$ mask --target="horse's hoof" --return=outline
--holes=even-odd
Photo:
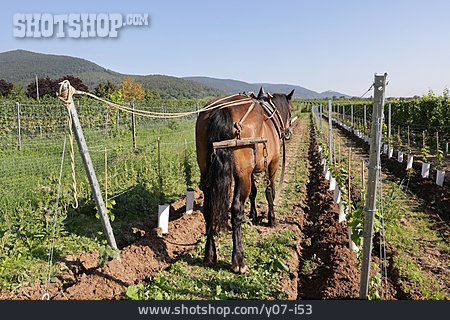
[[[269,220],[269,224],[268,222],[269,227],[275,227],[276,226],[276,222],[274,218],[273,220]]]
[[[240,263],[242,264],[233,264],[231,268],[233,272],[241,274],[245,274],[247,272],[248,268],[246,264],[244,263]]]
[[[203,261],[203,265],[206,267],[214,267],[216,263],[215,259],[204,259]]]

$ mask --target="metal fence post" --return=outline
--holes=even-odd
[[[136,122],[134,109],[135,107],[133,102],[131,105],[131,106],[133,110],[131,117],[132,121],[132,137],[133,149],[136,150]]]
[[[351,125],[352,129],[354,125],[353,110],[353,105],[351,105]]]
[[[21,150],[21,127],[20,110],[20,103],[18,102],[16,102],[17,118],[17,125],[18,143],[18,150]]]
[[[388,108],[388,131],[387,133],[388,145],[389,150],[391,146],[391,103],[389,103]]]
[[[320,127],[321,131],[323,129],[322,120],[323,106],[321,105],[319,106],[320,114]]]
[[[372,119],[372,127],[370,141],[368,184],[365,205],[364,232],[363,233],[363,252],[360,287],[360,299],[367,299],[369,283],[372,245],[374,218],[376,210],[376,197],[379,180],[379,173],[381,168],[380,151],[382,132],[383,116],[383,112],[385,93],[386,79],[387,73],[383,75],[375,75],[374,88],[374,101]]]
[[[105,235],[108,241],[108,243],[112,248],[117,249],[117,245],[114,236],[107,213],[106,207],[103,199],[101,191],[93,166],[92,162],[86,142],[83,132],[74,103],[71,101],[69,110],[71,114],[72,118],[72,124],[74,131],[77,143],[80,153],[90,185],[100,216]]]
[[[329,164],[331,167],[333,159],[332,152],[333,154],[332,141],[332,104],[331,100],[328,100],[328,116],[329,134]]]
[[[366,116],[367,118],[366,113],[366,105],[364,105],[363,116],[364,114],[364,131],[366,134],[367,130],[367,121]]]

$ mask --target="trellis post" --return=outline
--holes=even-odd
[[[332,144],[332,104],[331,100],[328,100],[328,116],[329,134],[329,165],[331,166],[333,162],[332,151],[333,151]]]
[[[353,129],[354,125],[353,110],[353,105],[351,105],[351,126]]]
[[[319,107],[320,113],[320,117],[319,115],[320,119],[320,128],[322,131],[323,126],[322,125],[322,119],[323,107],[321,104]]]
[[[17,120],[17,125],[18,143],[18,149],[21,150],[21,126],[20,109],[20,103],[18,102],[16,102]]]
[[[72,99],[69,110],[72,118],[72,124],[77,143],[84,166],[97,207],[101,220],[102,226],[109,245],[114,249],[117,249],[117,246],[107,213],[106,207],[104,202],[99,184],[96,175],[89,152],[78,115]]]
[[[367,126],[366,111],[366,106],[365,104],[363,109],[365,110],[363,111],[364,117],[364,132],[367,133]]]
[[[135,109],[134,103],[131,104],[133,111],[131,115],[132,125],[132,136],[133,150],[136,151],[136,121],[134,109]]]
[[[388,106],[388,130],[387,134],[388,144],[388,150],[390,150],[391,146],[391,103],[389,103]],[[389,151],[388,152],[390,155]]]
[[[368,185],[365,203],[365,213],[363,239],[363,252],[360,287],[360,299],[367,299],[370,274],[370,268],[373,234],[374,217],[376,210],[376,197],[379,180],[379,173],[381,168],[380,151],[382,132],[383,112],[385,93],[386,79],[387,73],[383,75],[375,75],[374,88],[374,100],[372,118],[372,124],[370,140],[369,165],[368,178]]]

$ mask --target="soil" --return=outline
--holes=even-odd
[[[109,261],[104,267],[100,266],[97,252],[83,253],[77,256],[67,256],[60,264],[59,282],[51,283],[49,289],[50,299],[59,300],[88,300],[121,299],[129,285],[136,284],[143,280],[152,277],[153,272],[167,267],[176,260],[178,256],[193,249],[205,231],[205,225],[199,204],[201,200],[200,194],[196,191],[196,210],[190,215],[183,214],[185,210],[185,200],[181,199],[172,205],[171,217],[175,217],[169,224],[169,235],[159,237],[157,228],[150,226],[154,223],[149,221],[147,228],[142,228],[142,224],[137,227],[132,227],[131,232],[140,239],[121,249],[120,258]],[[25,299],[40,300],[45,290],[45,286],[41,284],[35,284],[34,286],[22,288],[18,293],[4,293],[0,295],[0,299]]]
[[[432,169],[430,171],[430,178],[422,178],[421,173],[421,162],[415,160],[413,166],[413,171],[410,173],[408,187],[416,196],[424,200],[426,207],[422,208],[433,212],[438,215],[438,218],[448,224],[450,223],[450,179],[444,179],[444,183],[443,187],[436,185],[435,181],[436,171]],[[386,155],[382,154],[382,168],[388,170],[390,174],[401,180],[405,179],[408,175],[405,162],[401,163],[397,161],[396,153],[390,160]],[[337,127],[341,129],[341,133],[354,142],[358,148],[363,149],[367,154],[369,151],[369,145],[352,133],[342,128],[336,124]]]
[[[302,262],[299,269],[300,278],[298,299],[347,299],[358,298],[360,272],[357,266],[357,256],[349,247],[346,223],[338,223],[339,211],[338,205],[334,203],[332,192],[328,190],[328,183],[325,179],[314,137],[314,132],[311,128],[311,141],[309,150],[310,174],[307,195],[308,201],[305,209],[307,224],[304,231],[305,235],[302,245]]]
[[[294,134],[287,146],[286,172],[285,189],[293,175],[296,161],[308,161],[308,183],[300,188],[295,204],[277,216],[278,223],[275,228],[269,228],[265,220],[256,227],[260,233],[266,235],[288,229],[294,231],[299,239],[287,264],[292,271],[286,279],[280,284],[288,299],[351,299],[357,297],[359,288],[359,272],[356,254],[348,248],[348,238],[346,224],[338,222],[338,206],[333,202],[332,192],[328,190],[328,182],[324,179],[315,143],[307,121],[302,122],[298,121],[294,128]],[[195,209],[192,215],[185,215],[185,200],[181,199],[172,205],[169,226],[169,234],[165,236],[159,235],[154,221],[141,221],[130,227],[128,232],[119,237],[124,245],[121,249],[120,259],[109,260],[104,266],[99,266],[99,257],[97,252],[90,252],[66,257],[60,264],[59,281],[52,282],[49,287],[50,300],[104,300],[123,299],[128,286],[150,279],[160,271],[167,268],[181,256],[193,250],[206,230],[201,210],[202,194],[197,190],[195,197]],[[38,283],[33,286],[25,287],[14,293],[0,293],[0,299],[41,299],[45,286]],[[318,266],[309,273],[303,272],[305,261],[311,261]],[[309,148],[308,154],[298,155],[299,144],[308,144]],[[264,208],[267,204],[261,201],[257,207]],[[265,216],[264,209],[259,209],[259,215]],[[288,194],[282,194],[280,201]]]
[[[409,180],[408,187],[411,192],[416,195],[418,199],[414,200],[411,205],[426,213],[429,217],[433,227],[441,233],[443,238],[448,238],[449,232],[448,224],[450,203],[449,190],[448,186],[444,184],[444,187],[439,187],[430,179],[423,179],[420,175],[420,166],[416,162]],[[449,253],[438,249],[434,243],[421,239],[419,234],[416,240],[422,243],[423,250],[420,256],[411,257],[421,268],[423,273],[427,274],[428,277],[436,280],[440,285],[442,291],[448,294],[450,290],[448,284],[450,277],[450,271],[448,268],[448,263],[450,259]],[[400,254],[388,243],[387,247],[388,273],[387,299],[405,299],[422,300],[426,298],[417,290],[414,290],[415,285],[412,281],[400,275],[400,270],[398,270],[393,262],[393,258]],[[393,180],[400,179],[404,179],[407,175],[405,163],[398,163],[396,157],[389,159],[384,155],[382,157],[382,171],[383,179]],[[337,125],[340,133],[353,143],[354,152],[359,152],[363,157],[367,157],[369,149],[368,145],[361,139]],[[406,228],[413,228],[407,218],[401,218],[400,221]],[[375,235],[374,242],[374,248],[378,247],[379,241],[378,235]],[[407,285],[411,290],[404,292],[402,283]],[[374,254],[378,254],[378,250],[374,250]]]

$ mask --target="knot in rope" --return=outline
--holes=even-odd
[[[71,171],[72,181],[72,185],[73,199],[72,206],[74,209],[78,208],[77,185],[75,167],[75,157],[73,139],[74,141],[72,123],[73,125],[72,115],[70,111],[70,106],[73,101],[73,95],[77,93],[77,90],[71,86],[69,80],[65,80],[59,83],[60,87],[57,93],[58,98],[64,103],[68,112],[68,125],[70,148]]]

